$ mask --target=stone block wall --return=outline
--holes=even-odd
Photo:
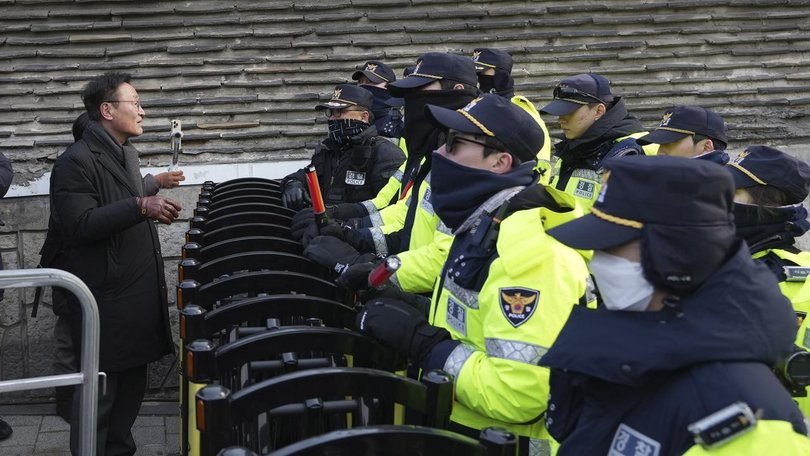
[[[718,110],[728,122],[731,152],[739,152],[749,143],[767,143],[810,160],[810,0],[498,0],[300,0],[165,1],[149,0],[0,0],[0,150],[14,161],[16,185],[26,186],[45,177],[58,153],[72,142],[70,126],[83,109],[78,93],[89,78],[108,70],[131,72],[146,112],[145,134],[136,140],[146,166],[166,166],[170,158],[169,140],[170,119],[181,119],[185,131],[183,164],[197,165],[275,162],[309,157],[314,142],[325,134],[325,122],[312,110],[317,101],[328,97],[334,85],[349,81],[351,73],[369,59],[385,60],[399,73],[425,51],[446,51],[470,55],[476,46],[502,47],[513,54],[516,90],[539,106],[549,101],[554,83],[567,75],[593,70],[608,77],[636,116],[652,128],[666,108],[679,104],[698,104]],[[9,292],[0,304],[0,379],[49,374],[53,322],[48,295],[37,319],[29,318],[33,292]],[[47,223],[47,195],[0,200],[0,252],[7,268],[36,266]],[[160,227],[168,278],[172,279],[186,220],[182,220],[170,227]],[[164,377],[173,385],[172,359],[156,365],[151,375],[152,397],[160,397]],[[166,192],[190,209],[199,188],[191,186]],[[44,391],[20,400],[45,399],[51,392]],[[558,132],[555,118],[545,118],[553,132]]]

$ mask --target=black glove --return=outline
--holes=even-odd
[[[354,264],[346,268],[336,280],[336,283],[340,286],[354,290],[369,289],[369,282],[368,284],[369,274],[378,266],[379,262],[377,262],[364,262]]]
[[[371,261],[377,256],[370,253],[362,254],[346,243],[336,238],[329,236],[319,236],[312,239],[304,250],[304,255],[316,263],[329,268],[339,273],[343,272],[347,267],[355,263]]]
[[[311,202],[308,192],[304,189],[304,184],[296,180],[289,180],[284,188],[282,195],[282,202],[284,206],[293,209],[298,210]]]
[[[330,217],[333,218],[344,221],[353,218],[365,217],[369,214],[361,203],[342,203],[328,208],[327,207],[327,212]]]
[[[337,222],[327,218],[327,223],[319,229],[316,222],[314,222],[306,227],[303,231],[301,239],[302,245],[306,248],[313,238],[320,236],[329,236],[334,237],[345,242],[345,238],[343,234],[343,227]]]
[[[427,318],[431,305],[431,298],[420,294],[410,293],[404,291],[394,284],[389,283],[379,289],[369,288],[358,290],[358,298],[360,302],[367,303],[376,299],[385,298],[394,299],[409,305]]]
[[[291,230],[291,237],[295,240],[301,240],[305,231],[309,225],[315,225],[316,223],[313,208],[309,207],[300,210],[293,216],[290,228]]]
[[[359,331],[381,341],[414,361],[416,365],[421,365],[436,345],[443,341],[451,338],[450,334],[444,329],[430,325],[421,313],[407,304],[389,298],[382,298],[371,301],[360,309],[356,318],[356,326]]]

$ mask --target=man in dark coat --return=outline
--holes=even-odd
[[[48,231],[54,231],[62,243],[52,264],[76,275],[86,283],[97,301],[101,326],[99,368],[107,374],[106,394],[99,397],[97,455],[133,455],[136,449],[131,430],[145,393],[147,364],[174,352],[168,317],[165,277],[158,235],[153,219],[169,225],[179,215],[180,206],[175,202],[157,195],[145,196],[137,151],[129,142],[130,137],[141,135],[144,114],[137,91],[129,83],[129,74],[107,73],[90,81],[81,94],[90,119],[81,139],[69,147],[56,161],[51,176],[51,218]],[[76,298],[60,291],[54,299],[55,312],[68,318],[76,353],[80,353],[81,313]],[[78,441],[78,426],[71,426],[71,448],[75,455]],[[78,421],[78,406],[74,402],[72,424]]]

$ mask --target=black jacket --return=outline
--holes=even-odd
[[[601,168],[601,162],[607,158],[617,139],[636,133],[642,132],[643,128],[639,120],[629,114],[622,99],[618,98],[610,109],[585,132],[581,137],[574,140],[564,139],[555,145],[555,155],[562,161],[559,180],[555,188],[564,190],[572,173],[576,169],[589,169],[597,171]]]
[[[694,293],[684,298],[676,307],[654,312],[628,312],[576,307],[554,344],[539,363],[552,369],[547,427],[554,438],[561,442],[560,455],[607,454],[617,441],[629,435],[644,445],[660,445],[659,455],[680,455],[694,444],[688,425],[738,401],[746,402],[753,410],[762,409],[764,419],[790,422],[797,433],[807,432],[801,413],[787,391],[771,371],[771,366],[790,352],[796,335],[796,321],[790,302],[782,295],[772,274],[752,261],[748,249],[739,243],[735,254]]]
[[[161,248],[155,224],[142,216],[136,202],[138,191],[131,175],[125,170],[119,146],[99,124],[91,123],[80,140],[73,144],[59,157],[54,165],[50,181],[51,216],[49,222],[49,239],[59,239],[42,253],[47,267],[55,267],[75,274],[87,284],[97,301],[101,322],[100,371],[116,372],[146,364],[174,351],[168,316],[168,306]],[[54,311],[71,319],[74,342],[78,342],[81,311],[74,295],[63,291],[54,295]]]
[[[385,138],[378,136],[375,127],[371,126],[353,138],[343,147],[328,139],[318,145],[310,163],[315,166],[321,191],[325,204],[330,206],[342,203],[352,203],[361,202],[375,197],[379,191],[395,173],[406,157],[400,148]],[[286,186],[291,179],[299,181],[306,187],[305,170],[300,170],[284,178],[283,185]]]

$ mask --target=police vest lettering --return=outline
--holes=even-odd
[[[366,180],[366,173],[364,172],[347,170],[345,179],[345,183],[349,185],[353,185],[360,186],[364,185]]]
[[[615,434],[610,446],[608,456],[659,456],[661,447],[659,442],[622,423]]]
[[[447,312],[446,319],[448,324],[459,333],[463,336],[467,336],[467,331],[466,310],[465,306],[458,301],[452,296],[448,296],[447,305]]]

